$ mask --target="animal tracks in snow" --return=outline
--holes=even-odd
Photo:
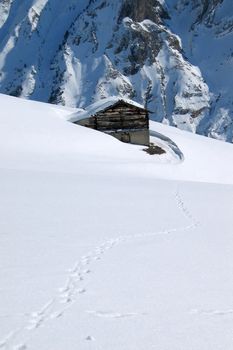
[[[28,349],[28,343],[36,329],[43,327],[50,322],[60,319],[69,308],[80,298],[88,292],[85,286],[86,279],[90,278],[93,271],[94,264],[98,263],[108,251],[121,244],[133,241],[137,239],[143,239],[151,237],[169,235],[177,232],[194,228],[199,224],[194,218],[191,213],[187,208],[182,199],[179,190],[177,189],[174,196],[176,202],[179,208],[186,218],[191,221],[190,225],[182,227],[177,227],[149,233],[142,233],[131,235],[123,235],[116,238],[106,240],[101,244],[75,262],[74,266],[68,270],[67,280],[64,286],[58,289],[57,294],[49,301],[42,306],[40,310],[34,312],[29,316],[25,325],[21,328],[12,332],[0,342],[0,349],[7,350],[24,350]],[[125,313],[102,311],[86,311],[91,315],[98,317],[113,318],[126,318],[138,316],[138,313]],[[89,336],[85,339],[88,340],[93,340],[91,336],[87,339]]]
[[[127,318],[139,316],[143,315],[145,314],[131,313],[121,313],[117,312],[103,311],[98,311],[92,310],[90,311],[86,311],[86,313],[87,313],[94,316],[104,318]]]
[[[92,336],[88,335],[85,339],[87,341],[95,341],[95,338]]]
[[[196,309],[192,309],[191,311],[190,309],[190,314],[197,315],[214,316],[222,316],[233,315],[233,309],[219,310],[208,310],[200,309],[202,310]]]
[[[175,198],[178,205],[178,206],[183,213],[185,217],[191,221],[191,224],[185,228],[191,228],[196,227],[200,225],[199,221],[196,220],[193,216],[189,209],[188,209],[181,196],[179,190],[178,187],[175,193]]]
[[[84,295],[87,291],[84,285],[85,281],[92,272],[92,269],[88,266],[97,263],[108,250],[112,249],[115,245],[119,244],[121,240],[120,238],[113,239],[107,240],[99,246],[76,262],[72,268],[68,270],[67,280],[64,286],[58,289],[57,295],[52,299],[43,305],[41,309],[30,314],[26,323],[23,327],[16,331],[11,333],[0,342],[0,349],[9,350],[7,349],[20,350],[28,349],[27,343],[31,337],[33,331],[45,325],[53,320],[61,318],[64,314],[73,304],[78,298]],[[22,339],[26,340],[22,343]]]

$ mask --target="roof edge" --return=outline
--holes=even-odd
[[[95,115],[100,112],[103,112],[115,106],[119,103],[124,103],[127,105],[133,106],[139,109],[144,111],[149,112],[144,106],[135,101],[129,99],[125,99],[121,97],[117,97],[113,96],[108,98],[102,99],[90,105],[82,112],[77,112],[73,113],[69,116],[68,117],[68,121],[72,122],[76,122],[90,117]]]

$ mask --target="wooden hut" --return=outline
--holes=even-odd
[[[115,137],[123,142],[141,145],[149,145],[149,119],[148,112],[142,105],[130,100],[112,98],[108,98],[99,101],[88,107],[84,112],[73,114],[69,120],[74,123],[106,133]]]

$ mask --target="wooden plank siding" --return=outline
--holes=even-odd
[[[83,119],[77,122],[77,124],[81,125],[104,132],[110,134],[124,142],[137,143],[138,138],[138,144],[149,144],[149,122],[148,111],[142,108],[120,101],[114,105],[110,107],[100,111],[93,115],[88,118]],[[134,140],[133,142],[130,140]]]

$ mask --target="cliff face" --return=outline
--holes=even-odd
[[[123,1],[107,0],[59,0],[22,0],[19,4],[18,0],[3,0],[0,6],[0,92],[27,98],[74,106],[84,107],[95,100],[112,95],[128,97],[146,105],[151,112],[151,118],[156,120],[174,125],[184,129],[232,141],[232,105],[228,103],[231,99],[228,83],[231,69],[230,64],[225,66],[226,54],[230,62],[233,56],[230,55],[233,22],[229,15],[230,0],[214,0],[168,0],[164,1],[154,0],[127,0]],[[218,52],[214,54],[215,42],[222,43]]]
[[[146,19],[148,19],[158,24],[162,24],[163,19],[168,19],[169,17],[168,13],[166,11],[158,0],[150,0],[146,1],[138,0],[133,1],[131,0],[126,0],[122,2],[122,4],[119,16],[119,22],[120,22],[126,17],[130,17],[133,21],[138,22],[140,22]]]
[[[189,62],[199,67],[206,82],[209,88],[210,104],[209,112],[199,122],[196,130],[198,133],[217,138],[231,142],[233,141],[233,102],[231,90],[232,89],[233,51],[232,45],[233,35],[233,21],[232,2],[229,0],[198,0],[186,1],[182,0],[176,1],[175,6],[173,0],[168,0],[167,2],[172,19],[169,24],[170,28],[178,34],[182,39],[183,50]]]

